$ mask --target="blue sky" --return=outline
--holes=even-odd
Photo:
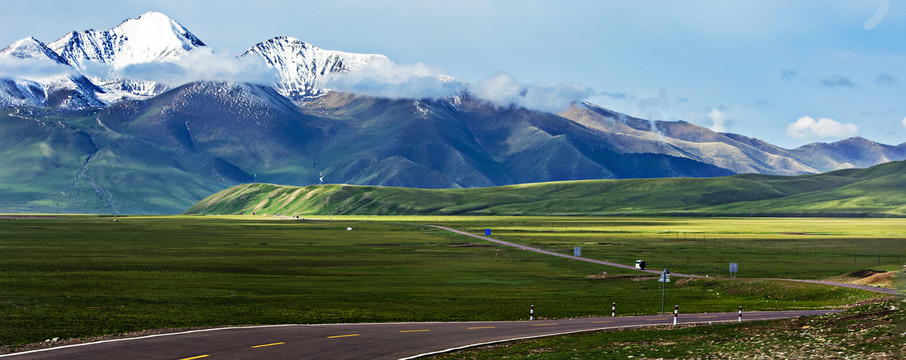
[[[683,120],[714,129],[747,135],[789,148],[816,141],[834,141],[857,135],[890,145],[906,141],[906,3],[883,0],[779,1],[469,1],[203,1],[91,1],[3,0],[0,16],[0,47],[29,35],[49,43],[71,30],[107,29],[150,10],[163,12],[182,24],[219,53],[238,54],[256,43],[280,35],[288,35],[327,49],[385,54],[399,64],[428,64],[462,81],[477,82],[503,71],[522,83],[543,84],[569,83],[592,88],[595,94],[589,100],[607,108],[648,119]]]

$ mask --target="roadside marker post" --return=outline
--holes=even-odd
[[[678,315],[678,305],[675,305],[675,307],[673,323],[674,326],[677,325]]]
[[[534,310],[534,305],[530,305],[530,319],[529,319],[530,321],[533,320]]]
[[[739,306],[738,318],[738,322],[741,322],[742,318],[742,306]]]
[[[615,317],[615,303],[616,302],[612,303],[612,317]]]

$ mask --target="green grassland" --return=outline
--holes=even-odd
[[[823,174],[788,177],[748,174],[714,178],[675,178],[571,181],[464,189],[421,189],[367,186],[335,185],[315,185],[299,187],[264,184],[249,184],[232,187],[207,197],[187,210],[187,214],[229,214],[252,213],[311,214],[486,215],[618,215],[623,214],[646,215],[721,215],[888,216],[906,216],[906,161],[888,163],[865,169],[842,170]]]
[[[629,271],[502,247],[420,225],[415,223],[446,223],[463,228],[503,227],[545,228],[562,222],[564,218],[533,218],[534,223],[521,223],[521,218],[456,217],[413,218],[399,217],[371,217],[295,220],[270,216],[192,217],[106,217],[80,216],[22,218],[0,216],[0,325],[0,343],[9,346],[55,338],[85,337],[154,328],[256,324],[408,321],[503,320],[526,319],[528,306],[534,304],[538,318],[559,318],[608,314],[611,302],[618,302],[620,314],[650,314],[660,311],[660,284],[653,280],[625,278],[595,279],[588,275],[625,273]],[[758,280],[711,279],[668,284],[668,302],[682,304],[684,311],[731,311],[740,305],[754,310],[834,307],[880,296],[874,293],[816,285]],[[855,223],[849,230],[862,237],[863,247],[872,245],[872,236],[884,236],[883,226],[864,235]],[[823,271],[833,273],[833,264],[823,264]]]
[[[583,257],[632,265],[636,259],[645,259],[650,269],[668,268],[675,272],[715,276],[728,276],[729,262],[739,263],[738,277],[778,277],[804,279],[817,279],[865,269],[893,271],[906,261],[906,219],[898,218],[690,218],[665,217],[659,218],[591,218],[575,217],[553,218],[504,218],[488,217],[485,222],[452,224],[481,234],[484,228],[491,228],[495,238],[571,255],[574,247],[581,247]]]

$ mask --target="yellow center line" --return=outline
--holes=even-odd
[[[273,346],[278,345],[282,345],[286,343],[284,342],[277,342],[275,343],[263,344],[261,345],[251,346],[251,348],[257,348]]]
[[[330,339],[337,338],[354,337],[361,335],[359,334],[348,334],[346,335],[341,335],[329,336],[326,338]]]
[[[558,325],[555,323],[548,323],[544,324],[534,324],[531,326],[547,326]]]
[[[697,318],[715,318],[718,316],[700,316]]]
[[[209,355],[200,355],[198,356],[192,357],[180,359],[181,360],[191,360],[203,358],[211,356]]]
[[[670,318],[657,318],[653,319],[650,320],[654,321],[668,320]]]
[[[594,323],[613,323],[616,321],[594,321],[596,322],[591,322]]]
[[[480,329],[487,329],[496,328],[493,326],[487,326],[483,327],[470,327],[466,328],[469,330]]]
[[[428,329],[420,329],[416,330],[405,330],[399,331],[402,333],[420,332],[426,332],[431,331]]]

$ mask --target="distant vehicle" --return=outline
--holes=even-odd
[[[646,261],[642,260],[636,260],[635,264],[635,268],[641,270],[645,270],[646,268]]]

